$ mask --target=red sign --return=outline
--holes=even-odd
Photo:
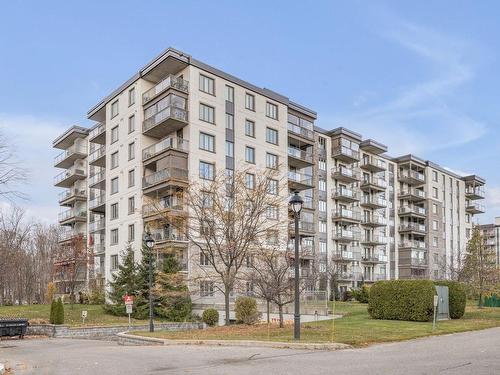
[[[126,295],[123,297],[125,304],[133,304],[133,296]]]

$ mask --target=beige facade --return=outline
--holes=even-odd
[[[315,256],[301,261],[303,276],[314,270],[323,276],[314,288],[326,289],[327,282],[335,277],[341,290],[346,290],[362,283],[392,278],[446,277],[445,267],[436,265],[442,256],[448,263],[455,262],[466,242],[466,233],[477,210],[467,189],[484,185],[484,181],[474,176],[463,178],[427,161],[409,155],[398,158],[389,157],[385,146],[342,127],[328,131],[315,127],[316,113],[275,92],[257,87],[207,65],[179,51],[168,49],[88,112],[88,118],[97,123],[90,129],[74,127],[54,141],[54,146],[67,153],[78,148],[78,153],[60,157],[55,167],[65,168],[70,177],[57,177],[56,185],[69,189],[63,196],[80,190],[79,196],[60,203],[70,207],[76,214],[69,220],[60,220],[60,224],[84,235],[96,262],[89,264],[89,275],[95,272],[107,283],[118,265],[120,252],[130,246],[139,256],[144,228],[148,226],[155,238],[157,251],[175,251],[187,275],[196,274],[203,265],[179,227],[157,226],[150,202],[160,200],[163,209],[171,213],[181,223],[186,219],[183,192],[190,184],[207,179],[224,169],[229,176],[234,170],[250,167],[261,169],[277,166],[288,185],[283,196],[299,190],[305,201],[300,224],[301,245]],[[200,303],[211,303],[218,298],[212,284],[198,282],[190,287]],[[434,171],[438,172],[438,181],[433,180]],[[290,233],[290,247],[295,238]]]
[[[495,259],[497,267],[500,267],[500,217],[496,217],[494,223],[486,224],[479,226],[486,250],[490,256],[491,255]]]

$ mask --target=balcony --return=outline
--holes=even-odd
[[[406,183],[409,185],[414,185],[416,186],[421,185],[425,183],[425,174],[414,170],[407,169],[403,169],[399,171],[398,178],[399,176],[399,181]]]
[[[414,223],[404,223],[399,225],[399,232],[408,232],[420,234],[425,234],[426,232],[426,227],[424,224]]]
[[[410,261],[410,265],[413,267],[420,268],[427,268],[428,264],[427,259],[412,257]]]
[[[187,94],[189,91],[189,82],[179,77],[176,77],[172,75],[169,75],[157,84],[152,88],[145,92],[142,96],[142,104],[144,105],[160,95],[170,89],[174,89],[182,92]]]
[[[288,160],[290,164],[297,167],[298,168],[303,168],[313,164],[313,154],[304,150],[302,150],[298,148],[289,146],[288,149],[288,155],[291,160]]]
[[[466,212],[467,212],[471,214],[480,214],[485,212],[485,206],[476,202],[472,201],[468,201],[470,202],[466,202]]]
[[[387,183],[384,179],[380,178],[370,178],[363,180],[361,183],[360,188],[365,191],[367,190],[371,190],[380,191],[380,192],[385,191],[387,187]]]
[[[467,199],[472,200],[482,199],[485,198],[485,191],[484,186],[467,186],[465,190],[465,195]]]
[[[426,248],[426,244],[424,241],[408,240],[403,240],[403,241],[399,243],[399,248],[404,249],[412,249],[425,250]]]
[[[332,254],[332,259],[333,261],[342,262],[347,262],[356,261],[360,259],[360,252],[348,251],[337,251]]]
[[[387,207],[387,202],[385,198],[379,196],[373,195],[364,195],[362,198],[360,205],[363,207],[371,208],[374,209],[378,209]]]
[[[89,141],[95,143],[102,144],[103,146],[106,142],[105,137],[106,128],[105,124],[102,123],[90,131],[89,136]]]
[[[365,157],[361,160],[360,167],[363,169],[373,172],[381,172],[386,170],[387,169],[387,165],[385,161],[381,159],[375,157],[369,156],[371,157]]]
[[[162,245],[179,246],[183,246],[181,247],[187,246],[188,240],[186,236],[178,230],[162,229],[155,229],[151,231],[151,235],[154,239],[156,241],[156,245],[160,246]]]
[[[87,155],[87,149],[82,146],[73,145],[55,157],[54,162],[54,166],[58,168],[68,168],[72,166],[76,160],[85,158]]]
[[[89,232],[93,233],[98,232],[104,231],[105,229],[105,218],[98,220],[89,223]]]
[[[309,189],[313,187],[313,176],[292,171],[288,171],[288,182],[290,189],[299,191],[301,190],[305,190]]]
[[[101,167],[105,167],[106,163],[106,157],[105,159],[106,150],[104,145],[103,145],[96,149],[90,154],[88,159],[89,165],[92,165]]]
[[[359,200],[359,194],[355,191],[352,189],[341,187],[332,190],[332,198],[343,202],[351,203]]]
[[[361,222],[362,225],[370,227],[377,227],[386,226],[387,224],[387,219],[384,217],[380,215],[364,215]]]
[[[86,236],[84,232],[79,232],[75,230],[71,229],[69,230],[65,230],[60,233],[58,243],[63,243],[68,242],[74,239],[78,239],[79,238],[84,239]]]
[[[309,197],[303,197],[303,203],[302,208],[307,209],[313,210],[315,209],[314,200],[313,198]]]
[[[363,255],[361,258],[361,262],[371,264],[377,264],[381,262],[380,258],[378,256],[374,255]]]
[[[354,273],[345,272],[341,272],[337,275],[337,279],[340,281],[350,281],[355,280],[356,276]]]
[[[337,146],[332,148],[332,157],[339,160],[343,161],[347,163],[352,163],[358,161],[359,161],[360,155],[359,151],[350,148],[345,146]]]
[[[154,144],[144,149],[143,148],[142,157],[144,162],[152,158],[160,155],[164,152],[170,150],[174,150],[186,153],[190,152],[189,151],[189,141],[179,138],[166,138]]]
[[[105,190],[105,184],[106,178],[105,171],[101,171],[90,176],[89,181],[88,179],[89,188],[93,188],[98,189]]]
[[[304,278],[305,278],[309,277],[313,275],[313,270],[309,267],[304,267],[299,267],[299,277]],[[290,278],[292,278],[292,280],[295,276],[295,269],[294,267],[290,267],[289,271],[288,269],[289,277]]]
[[[342,167],[344,166],[338,166],[340,167],[332,168],[332,170],[331,170],[333,178],[339,181],[347,183],[352,183],[357,181],[360,180],[360,173],[352,168]]]
[[[188,112],[184,109],[170,105],[143,121],[143,134],[149,136],[157,138],[161,138],[184,127],[188,122]]]
[[[83,210],[70,209],[59,213],[58,218],[59,224],[64,225],[73,224],[77,222],[86,222],[87,215],[87,211]]]
[[[358,211],[351,210],[342,208],[339,208],[332,210],[332,220],[335,222],[342,224],[355,224],[360,222],[361,220],[361,213]]]
[[[100,256],[105,254],[105,247],[104,243],[93,244],[93,252],[94,256]]]
[[[332,233],[332,238],[337,241],[342,242],[347,242],[356,241],[360,239],[360,231],[348,230],[340,228],[338,229],[334,229]]]
[[[59,187],[63,187],[68,188],[72,187],[77,180],[81,180],[86,178],[86,173],[84,169],[73,167],[69,168],[71,169],[66,170],[59,174],[54,178],[54,186]]]
[[[72,205],[73,205],[75,201],[86,201],[87,197],[87,193],[85,189],[67,189],[62,192],[58,194],[58,201],[61,206]]]
[[[142,212],[143,218],[152,220],[166,216],[176,216],[185,215],[188,213],[184,209],[184,203],[183,199],[173,197],[167,200],[163,199],[155,203],[151,203],[143,205]]]
[[[89,210],[94,211],[92,212],[104,213],[105,211],[105,205],[106,201],[105,194],[102,194],[95,197],[89,201]]]
[[[399,192],[398,197],[400,199],[409,200],[407,201],[416,202],[422,201],[426,199],[426,196],[425,191],[418,189],[412,188],[408,188]]]
[[[143,181],[142,186],[145,194],[158,190],[173,184],[173,185],[180,184],[184,186],[188,184],[188,171],[185,169],[169,167],[143,177]]]
[[[288,132],[294,135],[296,135],[302,138],[311,142],[314,142],[314,131],[298,125],[293,124],[289,122],[288,123]]]
[[[372,235],[368,236],[363,236],[363,237],[360,242],[364,245],[369,246],[374,246],[385,245],[387,242],[387,237],[386,237],[382,235]]]
[[[426,209],[422,207],[416,206],[404,206],[399,208],[398,213],[401,216],[416,217],[421,218],[425,218],[426,214]]]
[[[310,222],[301,220],[299,220],[299,235],[303,237],[309,237],[314,235],[316,231],[315,225],[314,222]],[[295,228],[294,223],[292,220],[289,224],[289,234],[291,238],[295,238]]]

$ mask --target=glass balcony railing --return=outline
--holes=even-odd
[[[352,230],[344,229],[334,229],[332,233],[333,238],[339,240],[339,239],[352,240],[350,241],[359,240],[360,238],[360,233],[361,232]]]
[[[343,178],[346,179],[359,180],[360,178],[360,173],[354,169],[341,166],[340,167],[332,168],[331,172],[333,177],[339,179]]]
[[[402,231],[411,231],[426,232],[426,227],[424,224],[414,223],[402,223],[401,225],[400,223],[399,230]]]
[[[73,219],[80,218],[86,218],[87,216],[87,211],[81,210],[71,209],[58,213],[58,218],[59,222],[61,222]]]
[[[89,181],[88,179],[89,186],[92,186],[97,184],[105,180],[105,171],[101,171],[90,176]]]
[[[426,197],[425,191],[417,189],[413,189],[409,188],[410,189],[405,189],[401,190],[400,194],[398,195],[403,196],[408,196],[408,195],[423,199],[427,198]]]
[[[358,211],[351,210],[342,208],[337,208],[332,210],[332,214],[333,218],[342,218],[351,220],[360,221],[361,219],[361,213]]]
[[[153,215],[162,211],[171,209],[172,210],[182,211],[184,208],[184,201],[180,198],[173,197],[169,199],[163,199],[155,203],[144,204],[142,209],[143,215]]]
[[[176,230],[162,229],[155,229],[151,231],[151,235],[155,240],[156,242],[171,241],[179,241],[183,242],[188,241],[187,237],[182,233],[181,232]]]
[[[427,259],[422,258],[418,258],[412,257],[411,260],[411,265],[414,266],[426,266],[427,264]]]
[[[104,156],[106,151],[105,146],[103,145],[93,151],[89,156],[89,163],[91,163]]]
[[[384,217],[380,215],[365,215],[362,220],[362,224],[383,225],[387,225],[387,219]]]
[[[342,198],[352,200],[358,200],[359,198],[359,194],[355,191],[352,189],[346,188],[340,187],[342,188],[337,188],[332,190],[332,197],[335,198]]]
[[[480,197],[485,197],[485,191],[484,186],[467,186],[465,190],[465,194],[468,195]]]
[[[310,140],[314,140],[314,131],[298,125],[293,124],[289,122],[288,125],[288,131],[289,131],[298,135],[302,136],[302,137]]]
[[[404,206],[399,208],[399,213],[402,214],[408,214],[425,215],[426,213],[426,209],[422,207],[414,206]]]
[[[386,189],[387,187],[387,183],[384,179],[380,178],[368,178],[364,180],[363,180],[361,184],[361,186],[367,186],[372,185],[382,189]]]
[[[364,235],[361,240],[361,242],[368,243],[378,243],[383,244],[387,243],[387,237],[386,237],[382,235]]]
[[[65,230],[60,233],[59,237],[59,241],[65,241],[69,240],[73,238],[81,237],[82,239],[85,235],[85,233],[76,231],[71,229],[72,230]]]
[[[299,159],[309,163],[313,163],[313,154],[303,150],[293,147],[288,147],[288,155],[297,159]]]
[[[106,127],[104,126],[106,125],[101,123],[96,127],[90,131],[89,136],[89,140],[91,141],[98,136],[105,132]]]
[[[146,118],[143,122],[143,133],[151,129],[169,118],[177,120],[184,122],[188,122],[188,112],[184,109],[178,107],[172,106],[168,106],[150,117]]]
[[[165,138],[159,142],[152,145],[144,149],[143,150],[143,160],[153,157],[161,153],[166,150],[171,149],[187,152],[189,151],[189,141],[184,139],[178,138]]]
[[[485,212],[485,206],[482,204],[475,202],[469,201],[471,202],[466,203],[466,210],[470,211],[479,212]]]
[[[72,167],[68,169],[55,176],[54,181],[54,185],[56,185],[62,182],[67,179],[72,178],[70,177],[77,176],[83,178],[86,176],[85,170],[81,168]]]
[[[359,160],[360,155],[359,151],[350,148],[345,146],[338,146],[332,148],[332,155],[334,158],[337,157],[344,156],[357,160]]]
[[[96,207],[101,206],[104,204],[105,204],[106,199],[104,194],[103,194],[96,197],[95,197],[89,201],[89,209],[92,209]]]
[[[173,76],[174,75],[169,75],[157,84],[152,88],[145,92],[142,96],[142,100],[143,104],[148,102],[155,97],[169,89],[174,88],[178,90],[183,92],[188,93],[189,89],[189,82],[181,78]]]
[[[372,205],[383,207],[385,207],[387,206],[387,202],[385,198],[379,196],[369,195],[364,195],[362,201],[363,204]]]
[[[404,169],[400,170],[400,178],[408,179],[412,179],[417,180],[421,182],[425,182],[425,176],[423,173],[412,170],[407,169]]]
[[[158,171],[151,174],[143,178],[143,188],[147,188],[154,185],[165,181],[171,178],[174,178],[183,180],[187,180],[188,176],[188,171],[184,169],[170,167]]]
[[[361,167],[373,167],[381,170],[385,170],[387,165],[385,161],[381,159],[374,157],[364,157],[361,161]]]
[[[297,172],[289,171],[288,174],[288,180],[291,181],[307,185],[313,185],[313,176],[311,175],[302,174]]]
[[[421,241],[411,240],[404,240],[400,242],[400,247],[405,248],[424,249],[426,249],[426,245],[425,242]]]
[[[91,232],[100,231],[105,229],[105,219],[102,219],[92,222],[89,223],[89,231]]]
[[[86,198],[88,192],[84,189],[66,189],[58,194],[58,202],[62,202],[68,199],[75,197]]]
[[[78,155],[85,156],[87,153],[87,148],[82,146],[73,145],[68,148],[56,156],[54,160],[54,165],[58,165],[59,163],[73,155]]]

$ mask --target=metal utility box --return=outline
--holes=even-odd
[[[446,320],[450,319],[449,314],[449,291],[448,286],[442,286],[436,285],[438,286],[435,286],[438,298],[437,315],[437,320]]]
[[[20,339],[23,339],[26,333],[29,324],[28,319],[10,318],[0,319],[0,337],[8,336],[7,337],[19,336]]]

